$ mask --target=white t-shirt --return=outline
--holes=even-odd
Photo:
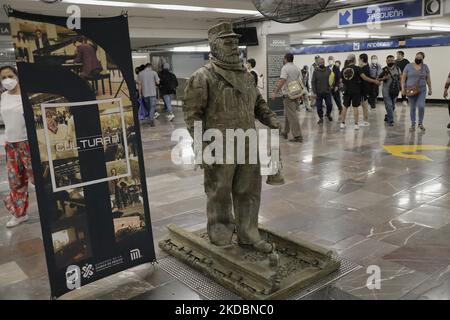
[[[23,141],[27,141],[27,134],[25,122],[22,102],[21,95],[12,95],[5,91],[1,96],[0,106],[0,110],[3,121],[5,125],[5,141],[11,143]]]

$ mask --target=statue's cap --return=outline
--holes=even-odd
[[[241,37],[241,35],[237,34],[233,31],[232,25],[233,24],[224,22],[216,25],[212,27],[208,30],[208,39],[210,43],[214,41],[218,38],[231,37]]]

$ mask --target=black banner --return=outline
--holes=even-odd
[[[14,43],[31,154],[44,244],[52,296],[56,297],[86,284],[120,271],[155,259],[138,115],[135,83],[133,75],[127,16],[108,18],[85,18],[80,20],[80,29],[72,29],[67,26],[67,17],[54,17],[11,11],[9,15],[12,37]]]
[[[272,101],[271,96],[276,86],[281,74],[281,70],[283,66],[283,62],[285,54],[289,52],[290,48],[290,39],[289,35],[267,35],[267,46],[266,50],[267,54],[267,99],[269,106],[274,112],[279,113],[283,113],[284,111],[282,95],[280,91],[276,99]]]

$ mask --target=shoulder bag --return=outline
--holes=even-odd
[[[416,96],[420,93],[420,89],[419,84],[421,77],[419,77],[419,79],[416,85],[407,87],[406,88],[405,90],[407,98],[408,97],[412,97]],[[420,71],[420,76],[422,76],[422,72],[424,68],[423,64]]]

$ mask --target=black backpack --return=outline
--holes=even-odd
[[[176,90],[178,86],[178,82],[176,77],[173,73],[169,73],[168,89],[171,91],[176,91]]]
[[[389,94],[391,98],[395,98],[398,97],[401,90],[401,86],[399,77],[401,76],[394,77],[388,67],[386,70],[389,74],[391,77],[391,83],[389,87]],[[398,73],[401,74],[400,70],[397,66]]]

